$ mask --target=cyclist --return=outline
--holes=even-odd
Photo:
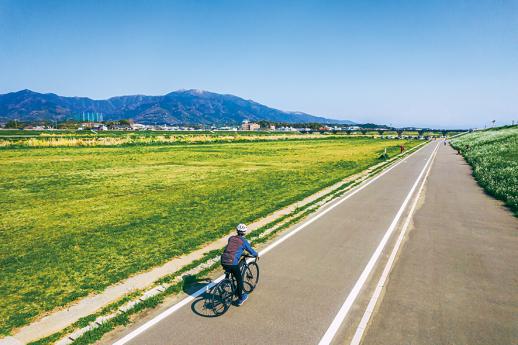
[[[226,272],[231,273],[237,281],[237,286],[238,306],[242,305],[248,298],[248,294],[243,292],[243,277],[241,273],[240,260],[241,256],[245,250],[253,256],[258,258],[258,253],[254,250],[244,236],[248,230],[247,226],[244,224],[240,224],[236,226],[237,235],[232,236],[228,239],[228,243],[221,257],[221,263]]]

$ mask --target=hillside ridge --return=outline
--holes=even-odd
[[[256,121],[266,120],[267,121],[293,123],[307,123],[311,122],[326,123],[355,124],[351,121],[330,119],[322,116],[316,116],[300,112],[284,111],[269,107],[252,100],[246,100],[235,95],[214,93],[209,91],[194,89],[174,91],[161,96],[133,95],[114,96],[103,100],[97,100],[86,97],[70,97],[60,96],[54,93],[40,93],[25,89],[20,91],[0,95],[0,121],[16,120],[29,122],[44,121],[61,121],[69,119],[80,120],[83,113],[102,113],[104,120],[112,121],[124,119],[132,119],[137,122],[147,124],[238,124],[245,120]]]

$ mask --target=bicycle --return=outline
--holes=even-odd
[[[206,301],[206,308],[212,310],[215,315],[221,315],[226,312],[237,297],[237,282],[234,276],[229,272],[225,272],[225,278],[209,290],[209,297]],[[259,279],[259,267],[257,263],[257,258],[249,255],[241,255],[240,262],[241,273],[243,276],[243,289],[245,293],[251,293],[257,286]],[[249,261],[246,259],[252,259]]]

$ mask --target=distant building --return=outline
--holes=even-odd
[[[114,124],[111,124],[107,127],[111,130],[130,130],[134,128],[128,124],[124,124],[112,123]]]
[[[220,127],[216,130],[227,131],[236,131],[239,129],[235,127],[225,126],[221,126],[223,127]]]
[[[147,129],[147,126],[139,123],[132,123],[130,127],[132,129],[135,131],[139,131]]]
[[[47,128],[44,126],[39,125],[33,126],[34,125],[29,125],[27,126],[22,129],[27,130],[44,130]]]
[[[246,121],[243,121],[241,128],[244,131],[253,131],[258,130],[260,129],[260,125],[256,123],[245,120]]]
[[[93,128],[94,129],[100,131],[104,131],[108,130],[108,127],[106,125],[102,124],[98,126]]]
[[[97,128],[104,125],[102,123],[88,122],[83,122],[85,123],[81,123],[80,125],[82,128],[93,129]]]
[[[275,131],[276,130],[276,126],[274,125],[270,125],[269,128],[270,130]]]
[[[277,129],[278,131],[289,132],[294,132],[298,131],[297,129],[290,126],[282,126]]]

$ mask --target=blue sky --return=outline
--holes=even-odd
[[[302,111],[327,117],[388,124],[442,127],[482,127],[494,119],[501,125],[518,119],[518,0],[466,1],[238,1],[44,1],[0,0],[0,94],[27,88],[37,91],[57,93],[61,95],[100,98],[126,94],[163,94],[181,88],[193,88],[233,94],[284,110]]]

